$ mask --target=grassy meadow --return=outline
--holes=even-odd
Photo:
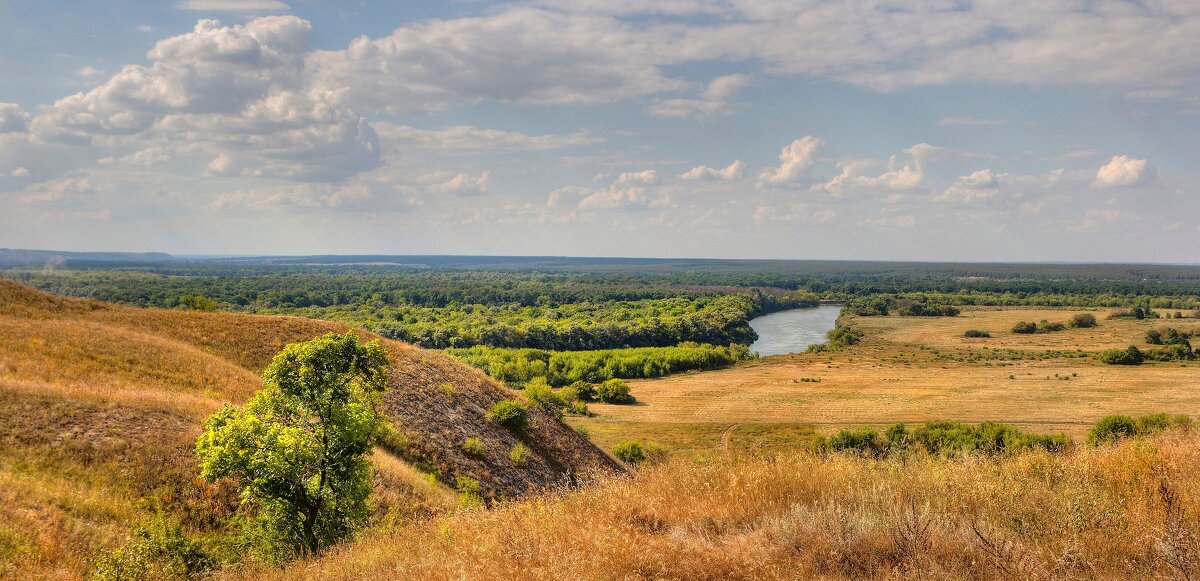
[[[845,321],[864,332],[864,340],[841,351],[768,357],[726,369],[629,382],[638,404],[621,406],[593,404],[596,418],[570,418],[603,447],[628,439],[654,441],[676,449],[701,450],[726,442],[736,447],[782,449],[808,446],[807,439],[791,437],[805,425],[825,433],[846,426],[883,426],[898,422],[914,423],[946,419],[974,423],[997,420],[1034,433],[1062,433],[1081,438],[1098,419],[1110,414],[1143,414],[1163,411],[1193,415],[1200,411],[1200,361],[1149,362],[1140,366],[1103,365],[1092,356],[1103,349],[1133,345],[1149,349],[1144,336],[1149,329],[1171,327],[1189,331],[1200,331],[1200,318],[1105,319],[1110,310],[968,307],[958,317],[850,317]],[[1099,321],[1096,327],[1035,334],[1012,334],[1011,329],[1018,321],[1067,321],[1075,313],[1093,313]],[[964,338],[968,329],[988,330],[991,338]]]

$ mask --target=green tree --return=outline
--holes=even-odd
[[[264,372],[264,388],[240,408],[227,405],[208,419],[196,446],[204,479],[235,478],[239,482],[243,503],[253,509],[253,521],[269,552],[281,559],[295,552],[313,554],[348,535],[366,522],[370,512],[368,501],[374,468],[367,457],[374,439],[383,424],[377,401],[386,384],[386,353],[377,342],[363,344],[352,334],[328,334],[307,342],[287,345]]]

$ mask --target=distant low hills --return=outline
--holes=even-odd
[[[0,248],[0,268],[23,267],[43,267],[47,268],[66,267],[74,267],[101,264],[108,266],[127,264],[140,264],[172,262],[178,260],[169,254],[159,252],[139,253],[115,252],[81,252]]]

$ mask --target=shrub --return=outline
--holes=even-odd
[[[1073,315],[1069,322],[1069,326],[1073,328],[1091,328],[1097,325],[1096,317],[1090,313],[1079,313],[1074,315]]]
[[[614,456],[621,461],[630,465],[636,465],[646,460],[646,453],[643,447],[639,442],[633,441],[623,441],[616,444],[612,450]]]
[[[528,424],[528,411],[525,405],[514,400],[503,400],[493,405],[488,414],[488,418],[509,430],[514,432],[518,432],[524,429]]]
[[[1089,432],[1088,443],[1095,445],[1117,441],[1123,438],[1132,436],[1138,433],[1137,425],[1131,416],[1121,415],[1110,415],[1100,420]]]
[[[597,398],[603,402],[613,404],[622,404],[633,403],[634,399],[630,394],[630,389],[628,385],[625,381],[618,379],[611,379],[602,383],[597,389]]]
[[[217,560],[205,552],[204,548],[200,543],[185,536],[179,523],[159,520],[148,527],[139,527],[135,530],[133,539],[124,546],[101,554],[92,577],[98,581],[133,579],[186,579],[197,578],[218,565]]]
[[[1012,332],[1018,334],[1031,334],[1037,332],[1038,326],[1032,322],[1020,321],[1012,328]]]
[[[538,378],[526,385],[524,389],[524,394],[527,399],[541,410],[555,417],[562,417],[563,408],[568,404],[545,382],[544,378]]]
[[[987,338],[991,337],[990,332],[983,330],[972,329],[964,332],[964,337],[975,338]]]
[[[466,476],[458,476],[456,479],[455,488],[458,493],[459,506],[465,508],[478,506],[483,504],[482,487],[481,483],[477,480]]]
[[[533,455],[529,448],[522,443],[518,442],[511,449],[509,455],[509,459],[518,466],[524,465]]]
[[[1041,333],[1057,332],[1065,330],[1066,326],[1065,324],[1057,322],[1051,323],[1044,319],[1037,324],[1036,332]]]
[[[566,388],[573,389],[577,395],[578,399],[585,401],[595,401],[596,397],[596,390],[594,385],[585,381],[580,380],[572,383]]]
[[[855,430],[843,429],[829,439],[826,444],[829,450],[838,452],[850,451],[865,455],[875,456],[880,454],[884,448],[883,442],[875,430],[866,428]]]
[[[1139,365],[1143,363],[1144,357],[1142,352],[1135,346],[1131,346],[1126,349],[1110,349],[1099,352],[1097,356],[1101,362],[1112,365]]]
[[[476,437],[468,437],[463,442],[461,446],[462,450],[468,455],[479,458],[484,456],[486,452],[486,448],[482,440]]]
[[[1154,345],[1163,345],[1162,336],[1160,331],[1156,329],[1151,329],[1147,331],[1145,338],[1146,343]]]

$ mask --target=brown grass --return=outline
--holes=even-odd
[[[342,324],[298,318],[126,308],[89,300],[55,297],[0,279],[0,416],[0,577],[71,579],[85,577],[97,555],[125,544],[135,526],[161,512],[194,533],[211,534],[221,531],[237,502],[230,489],[198,481],[198,463],[191,449],[204,419],[225,402],[242,403],[261,387],[260,372],[283,345],[346,329]],[[380,340],[388,351],[393,372],[384,407],[393,423],[413,441],[409,456],[438,471],[434,480],[384,450],[377,453],[377,525],[430,516],[454,506],[457,500],[445,484],[462,475],[479,480],[491,498],[515,498],[561,482],[567,473],[620,470],[613,461],[561,423],[537,412],[526,439],[535,456],[519,469],[506,456],[517,437],[483,418],[489,405],[514,393],[449,357],[356,331],[368,340]],[[463,457],[459,445],[465,434],[485,439],[491,452],[483,459]]]
[[[839,353],[777,356],[723,370],[629,382],[639,403],[631,406],[592,405],[601,416],[576,422],[609,441],[632,439],[663,440],[683,449],[704,447],[714,429],[702,425],[755,424],[789,430],[797,424],[808,424],[825,431],[853,425],[883,426],[891,423],[949,419],[968,422],[1001,421],[1038,433],[1064,432],[1079,437],[1102,416],[1116,413],[1137,414],[1164,412],[1194,415],[1200,412],[1200,362],[1151,363],[1135,367],[1103,365],[1090,356],[1079,357],[1047,352],[1095,351],[1108,347],[1142,343],[1146,330],[1158,326],[1198,329],[1196,320],[1104,320],[1101,311],[1099,327],[1033,335],[1015,335],[1007,331],[1019,320],[1067,321],[1076,310],[1022,309],[978,309],[965,311],[961,317],[891,317],[855,318],[854,325],[866,332],[864,342]],[[975,327],[993,331],[992,339],[965,339],[962,332]],[[692,442],[681,438],[681,430],[696,433]],[[797,448],[807,443],[797,438]]]
[[[1200,468],[1200,435],[1176,433],[1102,449],[1078,448],[1065,454],[1029,453],[1009,458],[949,460],[926,457],[874,460],[846,456],[782,455],[770,461],[722,456],[701,461],[680,458],[627,479],[616,479],[582,491],[509,505],[486,512],[464,512],[368,537],[318,560],[298,563],[282,571],[241,571],[230,578],[345,579],[776,579],[1017,579],[1190,578],[1200,572],[1200,481],[1192,477]]]

